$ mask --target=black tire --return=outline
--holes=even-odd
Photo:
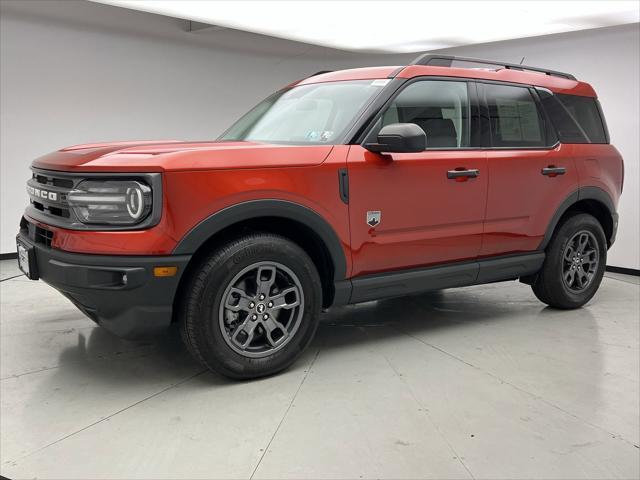
[[[574,309],[585,305],[595,294],[601,283],[605,270],[607,254],[607,244],[605,234],[598,220],[589,214],[580,213],[565,219],[556,229],[546,250],[546,257],[542,268],[532,285],[532,289],[537,298],[551,307],[562,309]],[[573,283],[573,288],[568,284],[574,281],[568,269],[575,268],[586,273],[586,269],[591,267],[588,262],[582,271],[581,263],[586,257],[580,258],[573,247],[574,243],[569,243],[580,237],[588,238],[594,245],[596,251],[591,258],[597,258],[597,265],[593,265],[593,272],[585,277],[584,286],[577,286]],[[565,261],[565,253],[569,260]],[[576,262],[575,266],[570,262]]]
[[[291,366],[310,343],[317,329],[322,302],[321,282],[314,263],[304,250],[284,237],[268,233],[257,233],[238,238],[204,257],[190,278],[183,292],[180,315],[182,337],[187,348],[196,359],[207,368],[234,379],[249,379],[273,374]],[[280,292],[281,301],[285,302],[284,290],[279,292],[275,282],[276,276],[296,282],[294,298],[301,289],[301,295],[297,299],[299,306],[265,311],[266,305],[262,300],[247,313],[243,310],[236,314],[229,311],[228,306],[235,293],[229,293],[238,275],[247,275],[246,285],[251,281],[250,276],[258,263],[255,281],[255,299],[260,292],[261,272],[270,272],[273,264],[273,285],[268,287],[273,293],[274,300]],[[271,318],[280,320],[279,311],[296,319],[297,326],[291,335],[287,334],[286,342],[270,354],[268,341],[285,330],[270,330],[272,335],[267,337],[266,323],[262,323],[263,313],[272,313]],[[264,352],[252,346],[240,353],[241,348],[232,338],[235,331],[231,326],[246,325],[247,330],[257,322],[261,325],[253,327],[251,337],[241,330],[237,338],[253,338],[251,345],[264,337]],[[251,321],[252,314],[257,315],[260,305],[263,309],[256,320]],[[229,324],[229,316],[238,318]],[[238,305],[248,296],[238,298]]]

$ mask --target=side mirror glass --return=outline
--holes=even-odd
[[[426,147],[426,135],[422,128],[415,124],[411,123],[397,123],[384,126],[377,135],[377,143],[368,143],[364,145],[367,150],[378,153],[411,153],[424,151]]]

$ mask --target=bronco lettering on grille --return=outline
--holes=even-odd
[[[46,200],[57,201],[58,197],[56,192],[53,192],[37,188],[27,185],[27,192],[32,196],[44,199]]]

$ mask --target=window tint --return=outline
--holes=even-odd
[[[535,101],[528,88],[500,85],[485,84],[484,89],[489,110],[493,147],[538,147],[545,146],[544,126]]]
[[[572,116],[556,96],[545,90],[540,89],[538,92],[543,106],[557,132],[560,141],[564,143],[588,143],[586,135],[582,128],[576,122]]]
[[[579,124],[587,138],[588,143],[607,143],[606,133],[603,122],[601,118],[596,99],[591,97],[585,97],[572,95],[558,94],[557,96],[560,101],[574,120]]]
[[[382,126],[394,123],[413,123],[419,126],[425,131],[427,139],[427,148],[454,148],[467,147],[469,143],[469,101],[466,82],[446,81],[419,81],[409,85],[400,93],[382,116]]]
[[[607,133],[596,99],[588,97],[583,97],[561,94],[553,94],[546,90],[539,89],[538,91],[544,108],[558,133],[559,140],[564,143],[607,143]]]

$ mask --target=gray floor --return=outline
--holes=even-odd
[[[613,478],[639,478],[639,278],[609,274],[595,299],[582,310],[562,312],[544,308],[526,286],[514,282],[453,290],[344,308],[325,315],[316,340],[295,366],[279,376],[252,382],[236,383],[204,371],[186,355],[175,332],[157,342],[126,342],[96,327],[49,286],[20,277],[1,282],[1,474],[10,478]],[[14,261],[3,261],[0,268],[3,280],[17,274]]]

